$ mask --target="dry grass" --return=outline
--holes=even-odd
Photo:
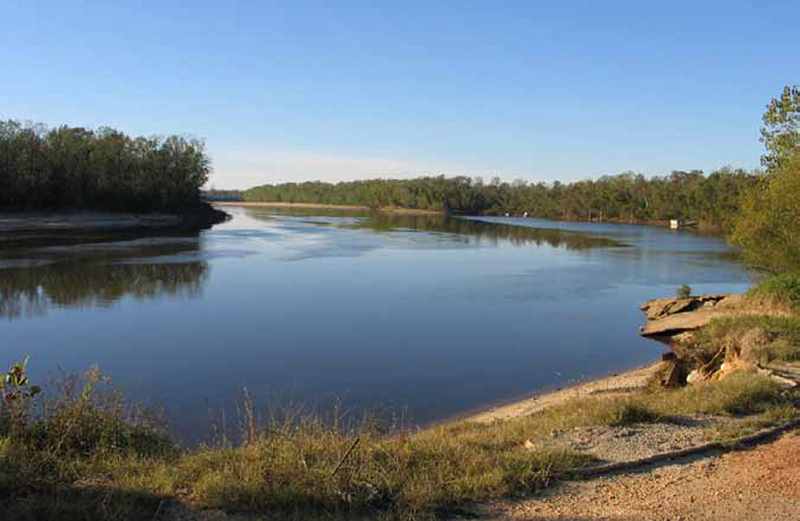
[[[726,349],[728,358],[740,357],[755,362],[766,362],[777,361],[788,362],[800,360],[800,319],[793,317],[758,315],[726,318],[714,320],[704,328],[693,335],[690,345],[686,346],[689,353],[693,353],[701,360],[710,359],[721,347]]]
[[[564,476],[569,470],[590,463],[591,457],[564,450],[527,449],[524,442],[550,436],[551,432],[593,425],[624,425],[670,420],[674,417],[701,414],[753,415],[753,426],[791,417],[798,412],[791,400],[768,378],[745,371],[720,382],[706,382],[684,389],[637,393],[626,397],[580,398],[522,418],[488,424],[462,421],[420,431],[389,435],[372,420],[347,431],[315,417],[289,414],[280,424],[257,425],[249,404],[245,404],[241,444],[222,443],[190,450],[174,447],[156,426],[128,407],[117,393],[100,394],[96,384],[80,393],[70,392],[70,386],[43,402],[42,408],[28,419],[24,429],[0,431],[0,519],[157,519],[165,515],[171,502],[179,501],[197,509],[215,509],[266,519],[437,519],[457,512],[475,502],[535,491]]]

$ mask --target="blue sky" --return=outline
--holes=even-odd
[[[625,1],[494,2],[374,1],[356,2],[180,1],[67,1],[5,0],[0,8],[0,117],[81,126],[110,126],[136,135],[183,133],[205,138],[214,163],[213,186],[239,189],[267,182],[319,179],[332,180],[438,174],[567,181],[631,170],[654,176],[678,169],[713,169],[725,165],[757,168],[762,149],[758,139],[761,116],[768,101],[786,85],[800,83],[800,2],[796,0],[631,2]]]

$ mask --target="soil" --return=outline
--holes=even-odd
[[[597,465],[631,461],[702,445],[717,437],[718,432],[727,426],[735,424],[737,420],[725,417],[708,416],[695,418],[676,418],[668,423],[652,423],[627,426],[601,426],[577,428],[564,432],[553,432],[549,439],[532,442],[528,448],[542,448],[546,447],[566,449],[590,455],[597,459]]]
[[[500,521],[606,521],[632,521],[703,520],[736,521],[746,519],[750,521],[800,520],[800,435],[795,431],[786,434],[777,440],[745,451],[722,453],[718,452],[702,457],[693,457],[664,464],[645,467],[633,472],[612,474],[586,481],[565,482],[544,492],[536,498],[515,502],[501,502],[486,507],[485,518]]]

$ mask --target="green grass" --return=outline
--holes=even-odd
[[[785,403],[780,386],[772,380],[753,371],[740,371],[720,380],[704,381],[674,390],[665,390],[651,394],[646,399],[647,405],[654,411],[664,416],[721,415],[741,416],[746,415],[761,414],[777,405]]]
[[[788,306],[796,311],[800,308],[800,274],[796,273],[789,273],[771,277],[764,280],[754,287],[748,292],[748,296],[753,297],[767,299]]]
[[[720,441],[727,442],[745,436],[753,434],[763,429],[782,425],[800,418],[800,409],[791,404],[785,403],[770,406],[763,412],[743,421],[725,425],[717,430],[716,439]]]

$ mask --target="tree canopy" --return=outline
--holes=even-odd
[[[800,151],[781,160],[762,181],[758,186],[750,190],[744,197],[741,213],[737,220],[735,231],[732,237],[733,242],[741,246],[746,262],[776,272],[800,271]]]
[[[745,260],[749,263],[776,272],[800,271],[800,86],[786,87],[778,98],[771,100],[763,117],[765,126],[762,130],[762,140],[768,152],[761,159],[768,168],[766,175],[744,195],[741,212],[736,219],[732,242],[742,247]]]
[[[207,181],[210,171],[210,161],[201,140],[178,136],[132,138],[116,130],[104,127],[97,130],[65,126],[49,129],[42,125],[24,124],[12,120],[0,122],[0,208],[27,209],[94,209],[135,211],[172,210],[196,204],[200,197],[200,189]]]
[[[767,150],[766,154],[762,156],[762,163],[769,171],[778,167],[782,161],[793,156],[800,146],[800,86],[786,86],[779,97],[772,99],[767,107],[762,119],[764,126],[761,130],[761,140]]]

